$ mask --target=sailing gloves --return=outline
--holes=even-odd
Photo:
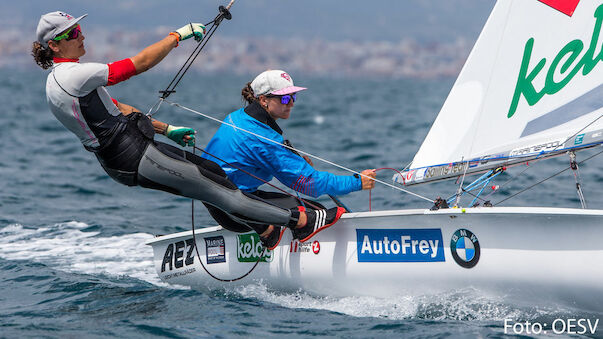
[[[168,125],[167,129],[166,129],[164,134],[170,139],[176,142],[182,146],[194,146],[195,142],[195,131],[192,129],[187,127],[177,126]]]
[[[175,31],[179,37],[179,41],[185,40],[189,38],[194,36],[195,40],[199,41],[203,39],[204,34],[206,33],[206,29],[204,25],[199,23],[190,23]]]

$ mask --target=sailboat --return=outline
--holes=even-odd
[[[458,203],[457,195],[438,204],[439,208],[375,211],[344,214],[338,223],[304,243],[294,240],[287,231],[276,249],[265,252],[256,233],[237,234],[215,226],[185,232],[156,237],[146,244],[153,246],[155,267],[160,278],[166,283],[204,288],[225,286],[220,280],[244,276],[232,284],[247,284],[259,281],[274,289],[301,290],[320,295],[385,297],[410,293],[432,293],[471,286],[480,289],[503,288],[555,291],[603,299],[603,210],[580,208],[524,207],[493,207],[488,204],[473,207],[443,208]],[[603,19],[603,2],[599,0],[498,0],[440,112],[410,166],[392,179],[406,186],[451,179],[462,181],[480,174],[478,185],[485,185],[490,179],[510,166],[518,166],[556,156],[575,156],[576,152],[601,145],[603,141],[603,57],[603,40],[600,36]]]

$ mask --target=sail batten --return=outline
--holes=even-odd
[[[527,159],[539,159],[557,155],[561,152],[592,147],[603,142],[603,71],[603,40],[600,36],[603,19],[603,0],[580,0],[570,16],[538,0],[498,0],[448,97],[423,143],[414,158],[409,171],[394,177],[395,181],[413,184],[456,177],[463,174],[484,171],[497,166],[521,163]]]

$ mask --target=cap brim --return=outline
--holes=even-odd
[[[294,86],[290,86],[276,91],[271,92],[270,94],[275,95],[284,95],[294,93],[305,90],[308,88]]]
[[[59,28],[57,34],[55,37],[59,35],[71,27],[77,24],[81,19],[85,18],[88,14],[85,14],[81,16],[72,21],[68,22],[67,25],[61,26],[60,29]]]

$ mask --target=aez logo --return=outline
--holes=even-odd
[[[478,263],[480,256],[480,246],[477,238],[471,231],[464,229],[458,229],[453,235],[451,239],[450,246],[451,252],[454,259],[459,265],[465,268],[472,268]]]
[[[440,229],[357,229],[357,250],[359,262],[441,262],[445,261],[443,246],[442,234]]]
[[[184,240],[186,241],[181,241],[168,245],[165,252],[161,266],[161,272],[165,272],[166,268],[166,265],[168,265],[170,272],[174,268],[183,268],[181,267],[192,265],[194,262],[193,249],[194,251],[194,242],[192,238]],[[184,256],[186,251],[186,258]]]

